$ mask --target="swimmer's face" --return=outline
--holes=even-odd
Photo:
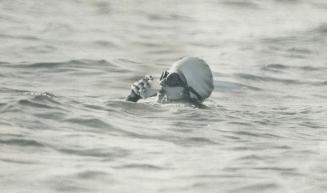
[[[176,73],[170,73],[170,75],[167,71],[163,73],[160,79],[160,84],[161,88],[158,94],[158,98],[159,102],[164,102],[177,101],[187,99],[187,95],[188,97],[185,87],[186,89],[186,83],[182,80],[181,76]]]
[[[177,101],[182,100],[186,98],[184,90],[186,90],[182,87],[169,87],[165,86],[167,87],[161,87],[161,88],[158,95],[158,99],[160,102],[164,102]]]

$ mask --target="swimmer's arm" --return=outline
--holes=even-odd
[[[136,102],[143,97],[141,97],[141,96],[137,94],[132,90],[131,90],[130,94],[126,97],[126,101],[135,102]],[[148,97],[146,98],[157,96],[157,94],[153,94],[153,95]]]
[[[143,98],[143,99],[155,96],[157,95],[157,90],[152,88],[151,87],[151,83],[153,79],[153,77],[149,75],[145,75],[141,80],[134,82],[131,86],[131,91],[129,95],[127,96],[126,101],[136,102],[140,99]]]
[[[126,99],[127,100],[125,101],[136,102],[142,97],[138,95],[137,95],[132,89],[130,93],[127,97]]]

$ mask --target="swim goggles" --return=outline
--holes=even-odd
[[[188,86],[185,78],[184,77],[182,78],[180,74],[174,72],[172,73],[167,72],[169,71],[164,71],[161,76],[160,79],[160,84],[164,86],[175,87],[181,87],[185,88],[187,93],[188,93],[188,97],[190,97],[189,94],[192,93],[197,97],[199,101],[201,101],[203,100],[200,94],[195,91],[192,87]]]

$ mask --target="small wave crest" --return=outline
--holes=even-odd
[[[292,79],[276,78],[268,76],[262,76],[250,74],[244,73],[236,73],[235,76],[242,79],[254,81],[269,82],[273,82],[287,84],[302,84],[304,83],[298,80]]]
[[[114,62],[110,62],[106,60],[97,60],[83,59],[80,59],[76,60],[72,60],[60,62],[48,62],[26,63],[19,63],[15,64],[7,63],[3,62],[5,67],[8,68],[20,70],[16,73],[22,73],[29,72],[29,74],[31,70],[36,70],[48,73],[68,73],[75,72],[79,73],[79,72],[88,74],[93,73],[100,74],[98,73],[111,72],[116,72],[125,73],[130,71],[126,69],[125,69],[123,65],[115,64]]]
[[[327,35],[327,23],[324,23],[320,25],[312,30],[313,33],[317,33],[323,35]]]
[[[285,72],[287,70],[300,70],[305,72],[310,71],[316,71],[327,70],[326,68],[321,66],[317,67],[308,65],[298,66],[293,66],[282,64],[275,63],[271,64],[264,65],[260,68],[262,71],[277,72]]]
[[[29,63],[23,63],[15,65],[15,67],[30,68],[47,68],[47,69],[63,67],[78,67],[91,68],[95,68],[101,66],[107,66],[116,67],[116,65],[105,60],[94,60],[84,59],[81,59],[77,60],[72,60],[61,62],[47,62]],[[92,66],[89,65],[92,64]]]
[[[89,149],[85,148],[81,149],[74,149],[70,147],[71,148],[58,148],[57,151],[58,151],[65,154],[78,156],[87,157],[103,158],[105,160],[110,160],[118,158],[127,156],[129,153],[129,152],[125,150],[120,148],[102,149]]]
[[[253,9],[258,9],[260,8],[258,4],[254,2],[248,1],[232,0],[234,1],[223,1],[222,4],[228,6],[233,7],[231,8],[236,8]]]
[[[27,109],[21,107],[43,108],[44,109],[60,109],[61,102],[58,101],[56,96],[55,95],[48,92],[33,92],[14,89],[6,89],[4,90],[10,93],[8,94],[12,94],[10,98],[9,96],[6,102],[2,104],[2,107],[0,111],[1,113],[12,112],[21,112]]]
[[[45,146],[41,143],[35,140],[29,139],[25,139],[27,138],[23,139],[14,138],[12,139],[0,139],[0,143],[6,145],[10,145],[26,147],[34,147],[38,148],[43,147]]]
[[[55,108],[57,109],[61,103],[57,100],[56,99],[57,97],[53,94],[46,92],[27,92],[24,94],[28,97],[27,98],[19,99],[17,103],[21,105],[35,107],[42,108],[46,108],[51,109]]]

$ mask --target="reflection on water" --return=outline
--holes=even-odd
[[[293,0],[286,1],[274,0],[265,1],[249,0],[218,1],[208,0],[202,1],[194,0],[182,2],[174,0],[162,1],[96,1],[76,0],[57,2],[46,0],[41,2],[33,1],[0,1],[0,67],[1,90],[0,117],[0,185],[5,192],[129,192],[136,190],[142,192],[322,192],[326,190],[327,170],[326,166],[327,152],[326,147],[326,76],[327,4],[320,0],[303,1]],[[182,56],[196,56],[205,59],[210,65],[214,73],[215,90],[210,98],[204,103],[205,108],[198,108],[185,104],[159,104],[150,99],[139,103],[124,102],[124,98],[129,92],[130,84],[146,74],[153,74],[157,79],[161,72]]]

